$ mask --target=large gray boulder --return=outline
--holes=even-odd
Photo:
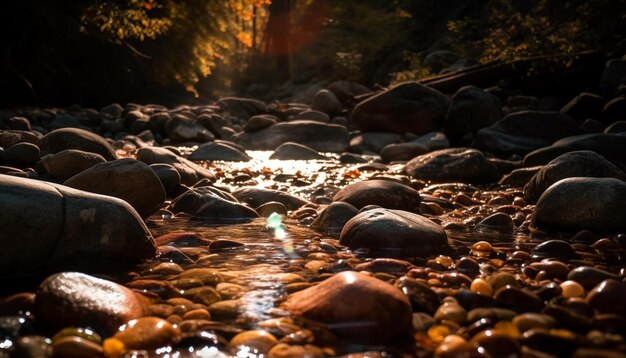
[[[615,232],[624,232],[626,228],[626,182],[613,178],[588,178],[576,177],[561,180],[552,185],[542,194],[537,203],[531,219],[531,226],[542,229],[570,232],[577,232],[581,230],[589,230],[600,233]]]
[[[546,189],[558,181],[566,178],[575,177],[611,177],[626,180],[624,173],[612,163],[597,153],[590,151],[577,151],[564,154],[556,158],[540,169],[524,187],[524,192],[527,202],[531,203],[535,203]]]
[[[147,217],[160,209],[166,198],[166,192],[156,173],[146,163],[128,158],[124,158],[112,161],[100,163],[68,179],[64,185],[77,189],[119,198],[131,204],[142,217]]]
[[[0,175],[0,246],[0,274],[9,276],[29,274],[48,270],[73,269],[92,271],[108,268],[119,268],[138,263],[142,259],[153,257],[156,253],[156,247],[149,231],[135,210],[123,200],[78,190],[61,185],[4,175]]]
[[[351,113],[350,120],[359,128],[364,131],[384,131],[402,134],[408,132],[423,134],[436,130],[440,127],[450,104],[450,99],[442,93],[428,87],[421,85],[416,82],[406,82],[365,100],[357,105]]]
[[[287,122],[281,122],[255,132],[242,132],[235,135],[234,140],[247,149],[254,150],[273,150],[282,144],[288,142],[293,142],[308,146],[319,152],[340,152],[348,150],[349,138],[347,129],[343,126],[307,120],[296,120]]]

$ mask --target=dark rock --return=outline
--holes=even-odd
[[[378,132],[364,132],[353,137],[350,141],[350,146],[352,151],[362,153],[372,153],[377,154],[385,147],[391,144],[398,143],[401,141],[401,137],[398,133]]]
[[[170,205],[170,210],[175,213],[183,212],[200,218],[222,220],[228,221],[233,220],[245,220],[260,217],[253,209],[241,204],[232,196],[213,187],[206,186],[191,189],[186,192],[172,201]]]
[[[172,166],[168,164],[153,164],[149,166],[155,173],[161,182],[166,193],[169,196],[175,193],[181,185],[181,177],[178,171]]]
[[[109,335],[115,332],[122,324],[142,316],[147,312],[145,304],[141,297],[129,289],[113,282],[75,272],[63,272],[48,277],[39,287],[36,294],[35,313],[39,322],[39,320],[51,329],[58,330],[69,326],[82,327],[91,327],[101,334]]]
[[[384,147],[380,152],[381,159],[386,162],[397,161],[407,161],[417,156],[436,150],[448,148],[450,144],[446,136],[440,132],[432,132],[405,143],[390,144]]]
[[[216,104],[220,109],[221,111],[229,113],[234,116],[239,118],[243,118],[247,119],[254,115],[260,114],[266,111],[266,104],[258,100],[246,98],[228,97],[219,100]]]
[[[345,152],[347,153],[342,153],[339,158],[339,162],[343,164],[352,164],[367,163],[368,161],[369,160],[357,154],[351,153]]]
[[[0,125],[2,124],[6,127],[3,129],[14,130],[18,130],[29,131],[31,130],[31,126],[30,122],[27,118],[23,117],[10,117],[1,121]]]
[[[318,91],[313,99],[311,107],[315,110],[331,115],[341,112],[342,107],[340,102],[333,92],[323,89]]]
[[[448,248],[447,236],[443,229],[438,225],[424,217],[410,212],[380,208],[376,208],[359,213],[346,223],[340,235],[340,243],[351,248],[364,248],[383,251],[391,251],[405,256],[416,255],[428,255],[440,253]]]
[[[356,97],[366,94],[371,93],[372,90],[358,83],[346,81],[335,81],[328,86],[328,90],[334,93],[341,103],[346,103],[352,100]]]
[[[551,144],[558,139],[575,135],[581,132],[577,122],[570,117],[560,112],[521,111],[509,114],[499,121],[490,126],[479,130],[476,134],[472,147],[502,155],[510,155],[515,154],[524,155],[534,150]]]
[[[106,268],[119,268],[134,264],[143,259],[154,256],[156,249],[151,234],[135,210],[127,203],[119,199],[76,190],[65,186],[9,176],[0,175],[0,225],[2,228],[0,258],[0,271],[5,275],[22,275],[48,269],[80,269],[90,271]]]
[[[425,312],[431,315],[435,313],[441,304],[441,300],[437,294],[433,290],[429,288],[427,284],[419,281],[415,279],[404,276],[397,281],[396,285],[408,298],[412,306],[413,312]]]
[[[620,85],[626,82],[626,60],[622,59],[610,59],[606,64],[603,70],[599,86],[600,91],[605,95],[612,96],[617,90]]]
[[[99,194],[120,198],[132,205],[142,217],[146,217],[157,211],[165,201],[166,195],[164,188],[155,172],[146,163],[128,158],[124,158],[108,162],[99,163],[87,169],[65,181],[64,185],[74,188]]]
[[[321,160],[326,158],[313,149],[304,145],[299,144],[291,142],[287,142],[280,145],[274,152],[270,157],[270,159],[283,160]]]
[[[357,215],[358,210],[351,204],[343,202],[333,202],[319,214],[319,215],[311,224],[311,228],[326,234],[333,236],[338,236],[346,223],[352,218]]]
[[[350,204],[359,209],[371,204],[377,205],[384,208],[411,211],[418,210],[421,198],[418,192],[410,187],[402,184],[386,180],[367,180],[365,181],[357,182],[349,185],[342,189],[333,196],[333,202],[342,201]]]
[[[604,133],[615,133],[626,132],[626,120],[622,121],[618,121],[614,122],[610,125],[604,130]]]
[[[604,132],[605,128],[605,126],[597,120],[589,118],[586,118],[580,125],[580,129],[581,129],[583,133],[600,133]]]
[[[411,326],[411,307],[407,298],[399,289],[379,280],[366,275],[350,271],[339,273],[317,285],[292,294],[282,306],[295,315],[315,321],[324,323],[337,335],[352,342],[373,343],[385,343],[409,333]]]
[[[186,142],[203,142],[215,140],[215,136],[195,119],[186,117],[181,115],[175,115],[165,123],[165,132],[170,139],[175,143]]]
[[[535,166],[533,167],[528,167],[520,168],[516,169],[505,175],[499,180],[498,184],[502,185],[506,185],[514,187],[524,187],[543,166]]]
[[[190,186],[203,179],[208,179],[214,181],[216,178],[209,170],[175,154],[165,148],[155,147],[150,147],[146,148],[142,148],[137,151],[137,159],[147,164],[168,164],[175,168],[179,173],[183,184]]]
[[[249,118],[246,122],[243,127],[243,131],[248,132],[255,132],[261,130],[270,126],[277,123],[278,119],[275,115],[263,114],[261,115],[256,115]]]
[[[398,133],[412,132],[419,135],[438,129],[444,118],[450,104],[450,99],[442,93],[414,82],[406,82],[372,97],[358,104],[354,109],[350,117],[351,121],[364,131],[382,131]]]
[[[610,313],[619,315],[624,318],[626,318],[626,306],[623,301],[623,299],[626,295],[626,284],[614,279],[608,279],[603,281],[596,286],[587,294],[586,301],[595,311],[604,314]]]
[[[498,180],[502,174],[494,164],[481,152],[475,149],[467,148],[451,148],[436,151],[416,157],[409,161],[405,166],[403,171],[413,178],[438,182],[442,182],[459,181],[473,183],[490,183]]]
[[[538,201],[531,220],[531,225],[536,228],[575,232],[586,229],[600,233],[626,230],[626,182],[612,178],[585,178],[576,177],[561,180],[550,187],[542,194]]]
[[[622,180],[626,180],[626,175],[612,163],[603,157],[591,151],[576,151],[563,154],[556,158],[538,171],[524,187],[524,192],[527,202],[531,203],[535,203],[546,189],[558,181],[562,179],[573,177],[610,177]]]
[[[604,157],[623,170],[626,168],[626,136],[618,134],[586,134],[564,138],[547,147],[541,148],[532,152],[525,156],[523,163],[525,167],[532,166],[543,165],[563,154],[569,152],[583,150],[590,150]]]
[[[248,161],[252,158],[246,154],[245,151],[240,150],[236,144],[225,141],[208,142],[201,145],[189,155],[187,159],[193,161],[204,161],[208,160],[213,161],[217,160],[228,161]]]
[[[423,63],[425,67],[429,68],[432,72],[436,74],[460,60],[461,56],[457,53],[452,51],[446,50],[437,50],[429,53],[424,59]]]
[[[294,119],[310,120],[322,122],[326,122],[325,123],[330,121],[330,119],[329,115],[320,111],[314,110],[308,110],[300,113],[296,115]]]
[[[574,98],[561,109],[561,112],[566,114],[571,117],[578,120],[583,120],[589,118],[600,119],[601,112],[606,102],[605,98],[601,96],[587,92],[583,92]]]
[[[8,148],[18,143],[25,142],[31,143],[39,146],[41,142],[40,137],[34,133],[29,131],[15,130],[0,130],[0,147]]]
[[[570,271],[567,276],[567,279],[575,281],[582,285],[586,289],[584,290],[589,290],[599,284],[603,281],[609,279],[613,279],[618,280],[619,276],[613,273],[596,267],[588,266],[580,266]]]
[[[120,118],[124,110],[124,109],[120,104],[116,103],[111,104],[101,108],[100,112],[112,118]]]
[[[253,133],[242,132],[235,135],[234,140],[248,149],[255,150],[274,150],[280,145],[286,142],[294,142],[308,146],[320,152],[341,152],[348,149],[348,132],[346,128],[339,125],[322,123],[308,120],[296,120],[288,122],[282,122]]]
[[[602,123],[609,124],[616,121],[624,120],[626,117],[626,96],[621,96],[613,99],[607,102],[603,109],[602,114]]]
[[[47,174],[53,177],[64,181],[77,174],[97,164],[106,162],[105,158],[100,154],[73,149],[68,149],[52,154],[48,154],[41,158],[41,162]]]
[[[538,296],[533,293],[510,285],[508,285],[497,290],[494,295],[494,298],[497,304],[501,307],[507,308],[521,313],[526,312],[539,312],[544,307],[544,303]]]
[[[8,165],[20,167],[20,168],[31,167],[39,160],[40,154],[40,149],[34,144],[26,142],[22,142],[14,145],[4,150],[4,163]]]
[[[112,160],[117,158],[114,150],[106,140],[98,135],[82,129],[76,128],[64,128],[51,131],[42,138],[40,147],[42,156],[51,153],[56,153],[68,149],[76,149],[88,152],[96,153],[101,155],[107,160]]]
[[[534,247],[532,251],[533,256],[540,257],[549,257],[563,259],[570,259],[576,257],[576,253],[569,243],[565,241],[561,240],[553,239],[541,243]],[[541,267],[542,270],[548,271],[548,269]]]
[[[510,231],[514,229],[515,225],[513,221],[510,216],[506,214],[501,212],[497,212],[485,218],[478,223],[477,226],[478,229],[487,230],[496,230],[502,232]]]
[[[66,113],[61,113],[54,116],[52,120],[47,127],[52,130],[64,128],[82,128],[83,126],[79,118],[73,115]]]
[[[310,202],[288,193],[276,190],[257,187],[245,187],[236,190],[231,194],[240,202],[248,204],[251,207],[258,207],[268,202],[281,202],[289,210],[295,210],[306,204],[310,204]]]
[[[473,133],[482,128],[488,126],[501,119],[502,115],[501,109],[502,105],[500,101],[497,97],[478,88],[473,86],[466,86],[458,90],[451,98],[452,102],[446,115],[444,127],[445,133],[452,138],[460,139],[467,133]]]

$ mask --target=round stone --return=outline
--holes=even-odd
[[[250,330],[238,334],[231,339],[228,346],[233,353],[243,352],[261,355],[267,354],[273,346],[277,344],[278,340],[271,334],[263,330]]]
[[[113,337],[123,343],[126,348],[131,349],[155,349],[169,345],[176,337],[180,336],[180,330],[167,321],[163,319],[155,317],[143,317],[138,319],[132,320],[123,325]]]

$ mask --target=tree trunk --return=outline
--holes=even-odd
[[[270,13],[266,30],[266,46],[265,50],[268,55],[273,57],[277,69],[280,77],[284,80],[290,79],[290,47],[289,43],[290,35],[290,13],[291,7],[290,0],[273,0],[269,7]]]

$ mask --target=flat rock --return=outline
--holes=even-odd
[[[222,220],[245,220],[259,217],[256,211],[238,202],[237,199],[229,194],[209,186],[192,188],[172,201],[169,209],[175,213],[184,212],[199,218]]]
[[[399,161],[407,161],[417,156],[437,150],[448,148],[450,144],[445,134],[438,132],[431,132],[426,134],[408,142],[390,144],[381,149],[380,154],[381,158],[384,162]]]
[[[348,131],[344,126],[307,120],[296,120],[287,122],[281,122],[255,132],[243,132],[236,134],[234,140],[247,149],[254,150],[273,150],[282,144],[288,142],[293,142],[308,146],[319,152],[341,152],[347,150],[349,141]]]
[[[585,150],[593,151],[609,160],[621,169],[626,169],[626,135],[620,134],[606,134],[601,133],[597,134],[590,134],[574,136],[561,139],[549,146],[538,149],[526,155],[523,161],[523,166],[533,166],[546,164],[557,157],[565,153],[574,151]]]
[[[94,133],[78,128],[62,128],[50,132],[42,138],[40,147],[42,156],[51,153],[56,153],[68,149],[76,149],[88,152],[96,153],[101,155],[107,160],[112,160],[117,158],[114,150],[110,144],[102,137]]]
[[[217,160],[226,161],[250,161],[252,158],[243,151],[234,143],[230,143],[226,141],[218,141],[206,143],[201,145],[188,156],[187,159],[193,161],[206,161],[208,160],[213,161]]]
[[[216,180],[215,176],[208,170],[203,167],[177,155],[167,149],[158,147],[148,147],[146,148],[142,148],[137,151],[137,159],[147,164],[168,164],[175,168],[179,173],[181,177],[181,182],[186,185],[192,186],[197,182],[203,179],[208,179],[212,181]]]
[[[52,154],[48,154],[41,158],[42,164],[48,175],[60,179],[64,181],[77,174],[97,164],[106,162],[106,159],[100,154],[73,149],[68,149]]]
[[[166,192],[158,176],[148,165],[135,159],[125,158],[97,164],[65,181],[64,185],[77,189],[119,198],[124,200],[133,206],[142,217],[147,217],[160,209],[166,198]]]
[[[553,184],[562,179],[573,177],[610,177],[622,180],[626,180],[626,175],[612,163],[597,153],[590,151],[576,151],[563,154],[556,158],[540,169],[524,187],[524,192],[527,202],[531,203],[535,203],[544,191]]]
[[[50,328],[57,330],[68,327],[91,327],[101,334],[108,335],[114,333],[123,324],[130,320],[138,318],[146,313],[144,300],[130,289],[116,283],[76,272],[62,272],[48,277],[39,287],[36,293],[35,306],[35,313],[38,319]]]
[[[274,152],[270,157],[270,159],[285,160],[321,160],[326,158],[315,150],[307,146],[296,143],[291,142],[287,142],[280,145]]]
[[[531,226],[536,228],[569,232],[576,232],[586,229],[599,233],[610,232],[623,232],[626,228],[626,182],[613,178],[586,178],[576,177],[561,180],[552,185],[542,194],[537,203],[531,221]]]
[[[421,85],[416,82],[406,82],[374,96],[358,104],[351,113],[350,121],[363,131],[383,131],[403,134],[407,132],[418,134],[423,134],[437,129],[443,121],[451,101],[447,96],[431,88]]]
[[[282,191],[257,187],[244,187],[236,190],[231,194],[240,202],[245,203],[252,207],[256,208],[268,202],[278,202],[283,204],[289,210],[295,210],[306,204],[310,204],[310,202],[301,198]]]
[[[199,123],[195,118],[191,118],[181,115],[175,115],[165,123],[165,132],[170,139],[175,143],[188,142],[204,142],[214,140],[215,136],[206,128]]]
[[[317,285],[292,294],[282,306],[297,316],[326,324],[337,335],[352,342],[373,343],[385,343],[409,333],[411,325],[411,306],[406,296],[397,288],[387,283],[369,276],[351,271],[346,271],[337,274]]]
[[[342,189],[334,195],[333,201],[340,201],[349,203],[358,209],[368,205],[376,205],[390,209],[396,209],[408,211],[413,211],[419,208],[421,198],[418,192],[410,187],[402,184],[386,180],[367,180],[351,184]]]
[[[488,183],[497,181],[501,177],[501,173],[497,166],[491,161],[479,150],[468,148],[451,148],[436,151],[413,158],[406,164],[403,170],[406,174],[417,179],[427,180],[437,182],[452,182],[457,181],[473,183]]]
[[[429,255],[435,253],[440,253],[448,248],[447,234],[439,225],[420,215],[405,211],[380,208],[375,208],[360,213],[346,223],[340,235],[340,243],[353,249],[360,248],[394,252],[403,255]]]
[[[246,132],[255,132],[268,127],[278,122],[278,118],[276,116],[267,114],[263,114],[259,115],[256,115],[249,118],[244,125],[242,129]]]
[[[149,231],[135,210],[127,203],[119,199],[86,192],[60,185],[4,175],[0,175],[0,226],[2,230],[0,237],[0,271],[4,275],[24,275],[44,270],[73,269],[91,271],[107,268],[120,268],[135,264],[143,259],[153,257],[156,253],[156,247]]]
[[[581,131],[576,121],[570,117],[560,112],[522,111],[512,113],[490,126],[479,130],[475,136],[472,147],[501,155],[509,155],[513,154],[524,155],[534,150],[551,144],[558,139],[580,134]]]

